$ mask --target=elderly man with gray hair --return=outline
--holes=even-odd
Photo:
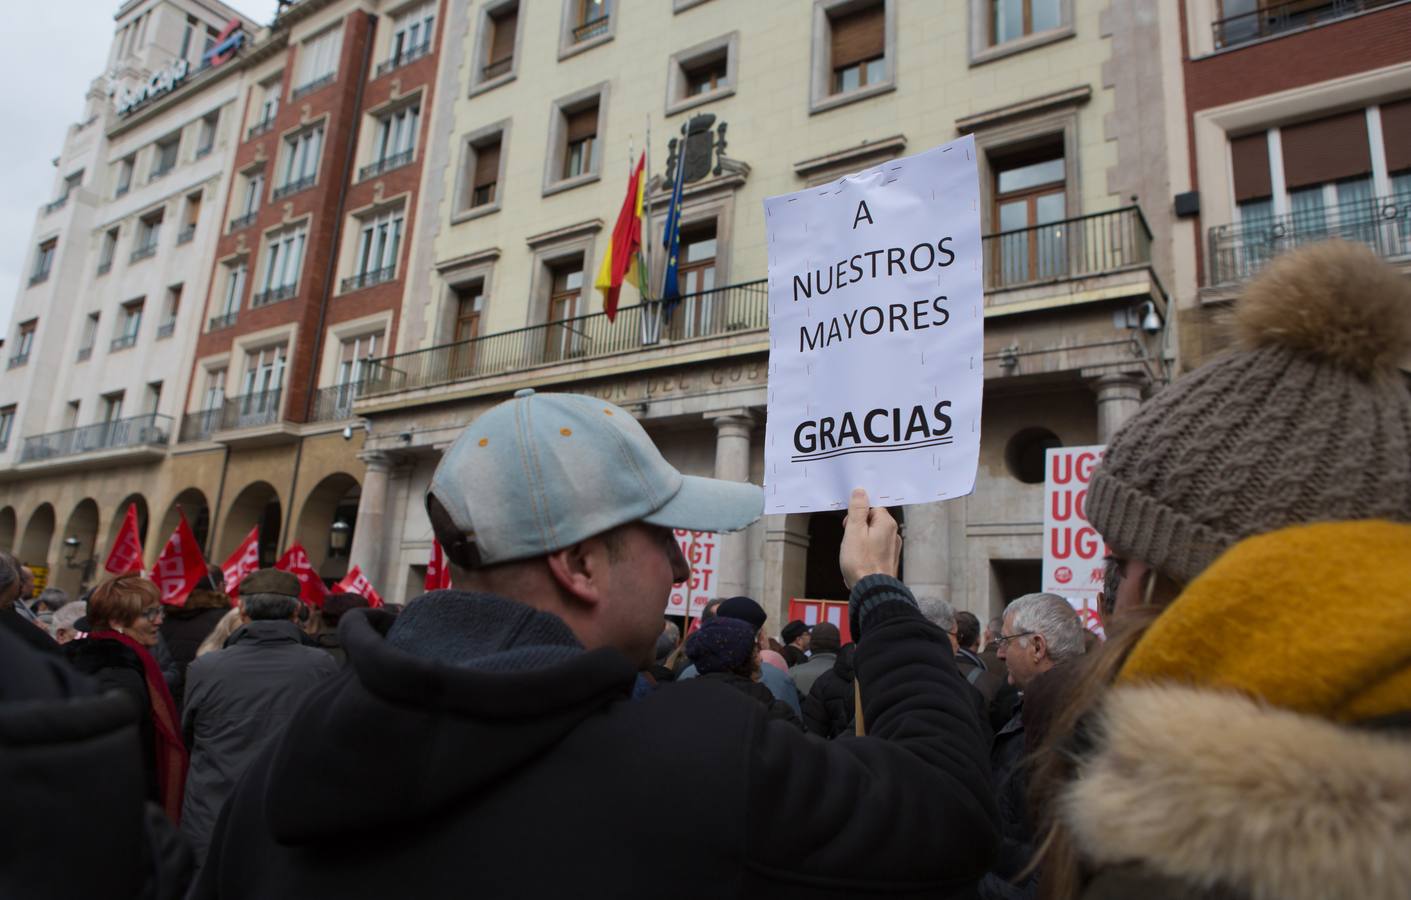
[[[299,608],[300,582],[292,573],[263,568],[243,578],[239,590],[242,627],[233,633],[221,650],[205,654],[190,663],[182,720],[184,734],[191,756],[180,827],[196,855],[198,867],[202,862],[222,804],[251,760],[271,737],[281,732],[304,696],[323,679],[338,674],[338,665],[325,650],[302,645],[296,620]]]
[[[0,552],[0,627],[9,630],[18,638],[33,648],[55,654],[59,652],[58,644],[50,637],[46,626],[39,622],[24,601],[25,582],[24,577],[25,568],[12,554]]]

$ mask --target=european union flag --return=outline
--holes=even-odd
[[[666,262],[663,288],[661,293],[664,320],[669,324],[672,315],[681,298],[678,273],[678,260],[680,244],[682,197],[684,185],[684,156],[678,153],[675,177],[663,235],[663,242],[666,253]]]

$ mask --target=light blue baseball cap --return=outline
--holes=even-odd
[[[442,456],[428,488],[455,524],[475,546],[482,566],[541,556],[630,522],[709,532],[731,532],[745,528],[763,514],[763,489],[751,484],[684,475],[667,462],[635,417],[618,406],[589,396],[522,390],[473,421]]]

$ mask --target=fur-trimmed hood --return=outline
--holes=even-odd
[[[1411,738],[1404,732],[1365,730],[1262,705],[1242,695],[1166,685],[1118,687],[1106,699],[1095,733],[1096,745],[1060,800],[1060,811],[1087,862],[1099,868],[1137,864],[1155,874],[1177,879],[1200,891],[1223,886],[1258,900],[1324,900],[1335,897],[1374,900],[1411,897]]]

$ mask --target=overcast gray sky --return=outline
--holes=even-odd
[[[102,73],[115,25],[113,16],[123,0],[11,0],[5,3],[5,27],[0,29],[0,106],[7,132],[0,144],[0,171],[5,182],[0,190],[0,326],[7,335],[11,311],[29,253],[29,243],[37,209],[53,198],[55,172],[51,161],[59,154],[67,128],[81,116],[84,94],[91,80]],[[244,15],[263,26],[272,18],[276,0],[226,0]]]

